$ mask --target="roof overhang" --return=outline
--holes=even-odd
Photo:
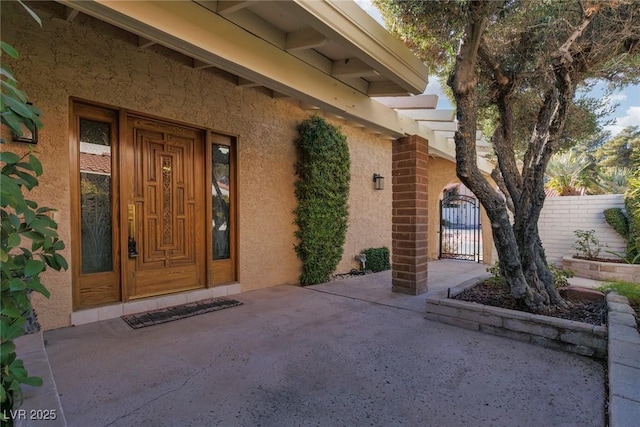
[[[240,86],[263,86],[282,96],[289,97],[393,138],[409,135],[419,135],[429,140],[431,154],[455,161],[455,150],[448,137],[429,127],[397,105],[388,105],[392,98],[374,98],[374,96],[401,96],[404,100],[421,101],[412,108],[435,109],[437,99],[434,95],[406,96],[423,92],[427,82],[427,69],[409,49],[351,1],[318,0],[258,1],[159,1],[57,0],[69,8],[68,16],[74,16],[79,11],[138,35],[140,48],[156,43],[191,57],[195,68],[216,67],[236,75]],[[480,169],[488,173],[494,166],[485,159],[479,158]]]

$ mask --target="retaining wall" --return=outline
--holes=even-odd
[[[436,295],[427,298],[425,318],[431,320],[518,340],[599,359],[605,359],[607,350],[607,326],[597,326],[579,322],[547,316],[483,305],[476,303],[450,299],[443,295]]]

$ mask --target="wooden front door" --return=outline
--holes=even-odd
[[[204,172],[204,136],[202,131],[195,129],[134,116],[128,116],[125,142],[127,146],[121,152],[123,156],[122,184],[123,190],[123,202],[121,208],[121,225],[127,248],[124,263],[125,288],[126,296],[131,299],[206,287],[205,211]]]

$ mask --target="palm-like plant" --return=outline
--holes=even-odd
[[[618,167],[610,167],[608,168],[602,168],[597,175],[597,186],[600,193],[607,194],[623,194],[630,188],[629,179],[632,175],[632,171],[630,168]]]
[[[546,187],[557,191],[560,196],[581,195],[590,182],[587,173],[592,164],[589,158],[583,154],[576,153],[573,151],[568,151],[564,153],[554,155],[550,160],[547,167],[546,172],[547,181],[545,185]]]

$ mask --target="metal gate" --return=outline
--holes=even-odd
[[[471,196],[465,195],[454,195],[445,198],[440,201],[440,244],[439,257],[475,261],[482,262],[482,238],[480,218],[480,207],[477,199]]]

